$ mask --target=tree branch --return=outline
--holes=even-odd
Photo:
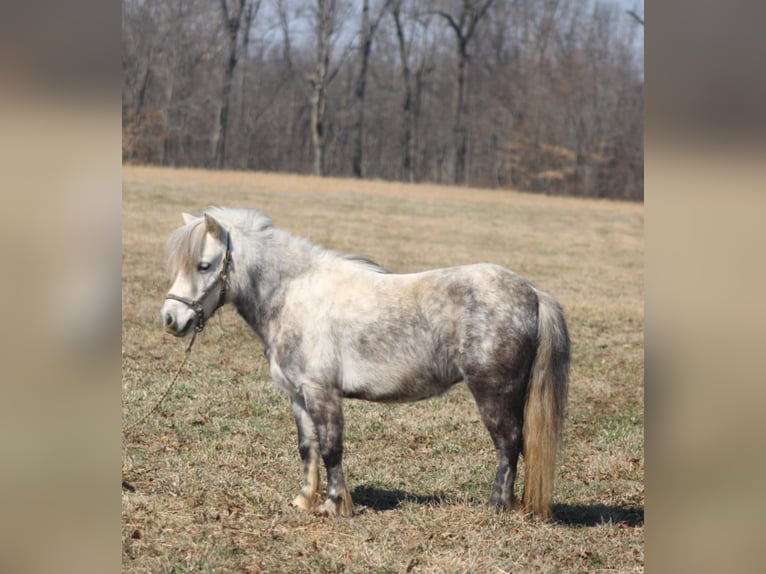
[[[483,18],[486,13],[491,6],[495,0],[487,0],[484,5],[479,8],[474,19],[475,22]]]
[[[329,85],[338,73],[342,67],[344,63],[350,54],[354,51],[355,47],[353,42],[350,42],[346,47],[334,69],[329,72],[327,76],[327,85]]]
[[[449,13],[442,11],[436,11],[435,13],[443,17],[447,20],[449,25],[453,28],[458,37],[462,37],[462,32],[461,27],[457,24]]]
[[[632,17],[635,21],[643,27],[644,25],[644,19],[639,16],[635,11],[631,10],[627,10],[626,13]]]
[[[373,37],[377,28],[388,9],[392,1],[393,0],[385,0],[385,1],[373,22],[369,28],[369,33],[370,37]]]

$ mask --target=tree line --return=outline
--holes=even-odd
[[[123,161],[163,165],[277,171],[521,189],[549,193],[639,200],[643,198],[643,20],[612,3],[581,0],[123,0]]]

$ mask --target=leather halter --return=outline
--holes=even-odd
[[[230,244],[230,234],[227,232],[227,239],[226,252],[223,259],[222,266],[217,279],[206,288],[198,299],[193,300],[170,293],[166,294],[166,299],[178,301],[186,305],[192,309],[197,317],[196,331],[199,332],[203,330],[206,323],[225,302],[225,296],[227,291],[228,275],[228,268],[231,261]],[[220,290],[218,302],[208,317],[204,317],[203,302],[217,284],[220,284]]]

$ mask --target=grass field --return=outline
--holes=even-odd
[[[632,204],[545,197],[528,194],[263,174],[125,167],[123,194],[123,426],[132,423],[153,405],[182,359],[185,343],[162,332],[158,311],[169,285],[164,250],[166,235],[181,223],[181,211],[197,211],[210,204],[258,207],[279,225],[329,248],[368,255],[395,273],[484,261],[502,264],[524,275],[560,300],[567,314],[573,346],[569,407],[554,498],[555,523],[546,523],[512,514],[494,514],[486,505],[495,471],[495,456],[490,439],[464,384],[438,399],[398,406],[346,401],[345,471],[357,512],[353,519],[315,517],[289,507],[301,480],[295,428],[287,398],[272,386],[260,343],[232,308],[223,308],[197,340],[184,373],[160,409],[123,440],[123,478],[137,489],[122,495],[123,572],[635,572],[644,570],[643,309],[643,206]]]

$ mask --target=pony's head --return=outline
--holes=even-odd
[[[186,336],[194,329],[201,330],[205,323],[226,300],[230,255],[230,242],[229,233],[209,214],[198,217],[183,213],[184,225],[170,234],[167,245],[169,258],[169,265],[173,279],[172,285],[160,310],[161,319],[167,332],[180,337]]]

